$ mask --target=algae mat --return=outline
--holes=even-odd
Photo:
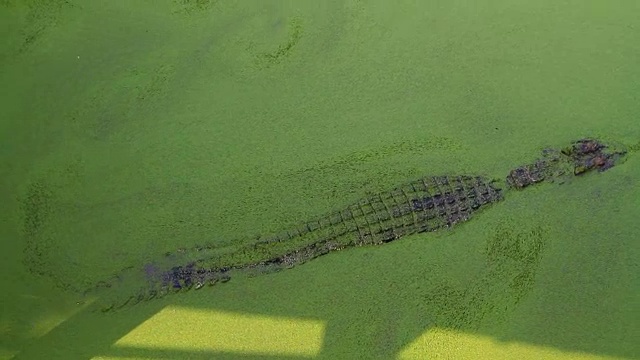
[[[401,2],[364,1],[126,1],[0,0],[1,163],[2,313],[0,320],[0,357],[21,359],[292,358],[537,358],[632,359],[640,357],[635,340],[640,330],[638,264],[640,159],[632,155],[623,166],[564,185],[545,185],[523,192],[451,231],[413,236],[381,247],[344,250],[282,273],[229,282],[222,286],[142,304],[115,314],[89,312],[91,300],[75,292],[125,267],[142,264],[162,253],[211,241],[229,242],[283,229],[404,181],[427,175],[470,173],[502,178],[510,169],[535,157],[541,149],[586,136],[617,140],[633,147],[640,141],[640,48],[640,9],[635,2],[557,1]]]

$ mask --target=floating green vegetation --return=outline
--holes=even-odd
[[[125,69],[112,79],[96,83],[91,89],[86,92],[83,104],[71,112],[71,117],[92,124],[88,136],[94,140],[104,141],[120,133],[130,125],[136,123],[132,120],[140,113],[151,107],[156,106],[166,97],[166,90],[174,76],[176,68],[172,65],[162,64],[155,65],[139,64],[132,67]],[[120,107],[112,106],[119,103]]]
[[[50,279],[57,288],[67,291],[78,292],[80,287],[70,279],[73,272],[66,271],[61,264],[58,257],[62,254],[57,244],[56,233],[50,226],[60,217],[56,187],[43,179],[29,183],[25,196],[21,199],[22,217],[22,231],[25,241],[22,260],[25,267],[30,273],[40,276],[45,276]]]
[[[27,0],[18,2],[17,0],[4,0],[0,2],[3,7],[10,8],[19,11],[21,10],[26,11],[24,17],[23,40],[18,51],[21,53],[28,50],[34,43],[40,39],[47,30],[59,24],[61,12],[66,8],[70,8],[76,6],[67,0]]]
[[[513,228],[501,224],[495,229],[493,234],[487,242],[486,251],[488,264],[493,272],[502,273],[509,269],[510,274],[517,274],[510,279],[509,289],[517,303],[528,291],[533,284],[535,275],[535,271],[540,261],[545,246],[548,230],[539,225],[530,229],[525,229],[518,232],[514,232]]]
[[[534,284],[536,273],[546,245],[549,239],[549,230],[539,224],[532,225],[518,224],[521,229],[514,229],[514,225],[511,220],[506,219],[496,224],[495,228],[488,234],[485,247],[486,269],[468,288],[463,289],[443,283],[437,286],[426,300],[435,311],[434,325],[438,327],[469,330],[479,328],[488,317],[505,316],[530,292]]]
[[[199,11],[203,11],[211,8],[218,0],[173,0],[177,5],[181,7],[182,11],[188,14],[194,12]]]
[[[43,182],[34,182],[29,187],[26,195],[23,201],[23,209],[24,213],[23,230],[25,235],[32,237],[37,235],[42,227],[51,209],[50,200],[52,195],[50,190]]]
[[[278,46],[278,48],[273,52],[260,54],[257,58],[259,67],[266,68],[279,63],[290,54],[292,50],[298,43],[302,36],[303,28],[300,19],[295,17],[289,22],[289,33],[288,40],[284,43]]]
[[[30,184],[27,189],[26,194],[22,200],[21,205],[23,214],[22,223],[22,232],[26,240],[23,261],[28,271],[34,274],[46,276],[52,276],[52,272],[48,265],[47,256],[52,250],[49,245],[44,229],[51,216],[54,206],[52,205],[54,194],[49,185],[43,181],[35,181]]]

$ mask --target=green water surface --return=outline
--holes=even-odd
[[[88,359],[98,357],[154,359],[266,358],[246,352],[170,350],[113,346],[120,339],[169,305],[278,317],[315,319],[326,324],[318,359],[393,359],[429,329],[439,328],[566,352],[625,359],[640,359],[640,245],[640,107],[640,3],[634,0],[332,1],[113,0],[0,0],[0,204],[1,268],[0,359]],[[139,266],[165,252],[208,242],[226,243],[280,230],[346,205],[365,195],[426,175],[477,174],[502,179],[510,169],[534,159],[544,147],[560,147],[587,135],[619,142],[632,149],[625,163],[605,173],[580,178],[563,185],[550,184],[506,194],[506,199],[451,230],[413,236],[379,247],[350,249],[326,256],[291,270],[143,303],[114,314],[96,313],[78,292],[128,266]],[[273,353],[270,358],[305,358]]]

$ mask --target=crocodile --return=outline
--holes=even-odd
[[[101,309],[105,312],[175,293],[226,282],[236,275],[243,273],[251,275],[270,273],[294,267],[329,253],[352,247],[385,244],[410,235],[450,228],[467,221],[478,212],[504,199],[506,191],[518,191],[545,181],[562,183],[573,177],[580,176],[593,171],[602,172],[616,165],[627,152],[624,148],[608,146],[596,139],[584,138],[573,142],[570,146],[560,149],[543,149],[541,157],[532,163],[519,166],[509,172],[505,179],[501,181],[482,176],[466,175],[452,175],[425,177],[397,186],[392,190],[370,195],[329,214],[271,236],[260,236],[250,243],[230,251],[222,251],[214,245],[201,246],[165,254],[166,266],[156,263],[148,263],[141,269],[129,268],[115,275],[113,279],[101,282],[86,292],[101,288],[109,288],[122,281],[126,274],[133,272],[140,283],[138,289],[124,299],[107,303]],[[247,254],[263,254],[263,258],[247,261],[242,257]]]

